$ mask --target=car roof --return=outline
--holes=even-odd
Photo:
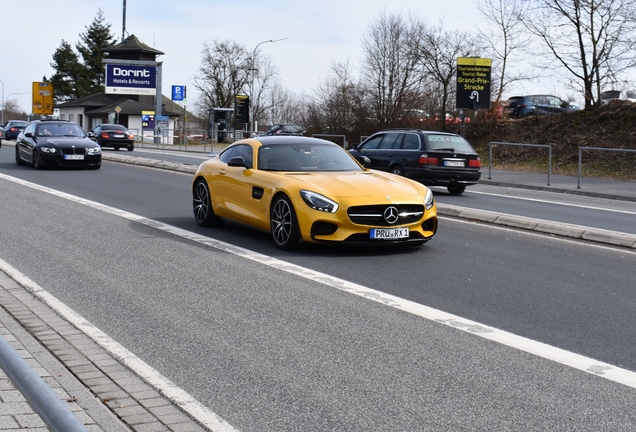
[[[264,145],[278,145],[301,144],[328,144],[335,145],[340,147],[339,145],[330,141],[318,138],[301,136],[296,136],[283,135],[279,136],[260,136],[253,138],[248,139],[238,142],[245,142],[251,140],[255,140],[260,142]]]
[[[427,130],[412,128],[386,128],[388,129],[383,129],[375,133],[388,132],[414,132],[421,133],[425,135],[429,135],[433,134],[437,135],[441,135],[458,136],[457,134],[443,131]]]

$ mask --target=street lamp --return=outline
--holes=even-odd
[[[263,44],[268,43],[272,43],[288,39],[286,38],[279,38],[281,39],[270,40],[266,40],[258,43],[254,48],[251,60],[251,66],[250,70],[251,74],[250,94],[250,98],[249,111],[251,124],[251,132],[255,132],[256,127],[256,123],[253,117],[253,111],[252,106],[255,101],[253,97],[254,90],[255,72],[256,72],[255,65],[255,61],[258,47]]]

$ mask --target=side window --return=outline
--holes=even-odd
[[[415,134],[409,133],[404,135],[402,144],[402,148],[408,150],[418,150],[420,147],[420,140],[418,136]]]
[[[403,134],[397,133],[387,133],[381,143],[380,149],[385,150],[396,149],[400,149],[400,140]]]
[[[228,163],[231,158],[235,155],[235,151],[236,147],[231,147],[222,152],[219,157],[222,162],[227,163]]]
[[[382,133],[381,135],[377,135],[367,140],[361,148],[365,149],[366,150],[374,150],[380,148],[380,144],[384,136]]]
[[[220,155],[220,160],[225,163],[228,163],[231,158],[238,156],[242,156],[245,160],[245,164],[251,169],[253,160],[251,147],[247,145],[237,145],[229,148]]]
[[[30,133],[35,134],[35,129],[36,125],[35,123],[31,123],[25,128],[24,133],[26,134],[30,132]]]

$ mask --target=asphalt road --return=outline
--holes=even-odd
[[[604,362],[636,372],[630,328],[634,328],[633,252],[444,218],[437,237],[420,249],[384,250],[308,248],[294,255],[274,249],[267,235],[229,224],[218,230],[204,230],[194,224],[190,211],[189,175],[105,162],[100,171],[39,171],[13,165],[4,147],[0,151],[0,174],[12,176],[131,213],[140,218],[5,179],[0,179],[0,256],[166,376],[241,431],[366,430],[633,430],[636,425],[636,389],[603,378]],[[572,352],[596,360],[600,373],[582,372],[567,363]],[[560,357],[554,361],[530,349],[537,341],[550,345],[541,348]],[[520,345],[500,343],[507,337]],[[502,332],[502,340],[491,340]]]

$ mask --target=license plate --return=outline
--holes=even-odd
[[[444,161],[444,165],[446,166],[453,167],[464,167],[465,165],[464,161]]]
[[[64,159],[67,160],[84,160],[84,155],[64,155]]]
[[[122,134],[114,134],[114,137],[117,138],[123,138],[126,136]]]
[[[390,239],[409,238],[409,228],[394,228],[392,229],[370,229],[370,239]]]

